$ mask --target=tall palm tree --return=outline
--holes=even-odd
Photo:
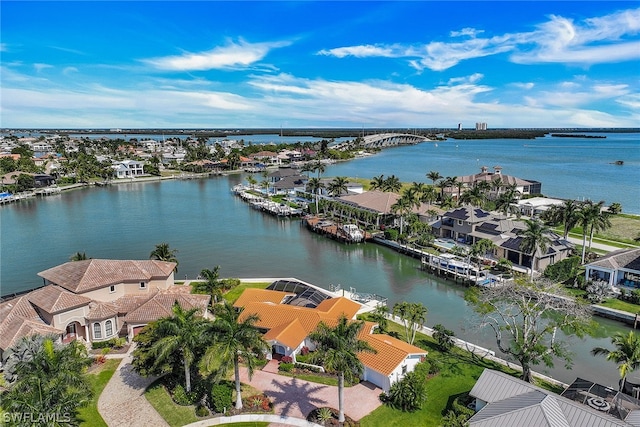
[[[400,218],[400,234],[403,235],[403,221],[404,215],[408,214],[411,210],[413,206],[411,200],[407,197],[403,196],[398,199],[391,207],[391,212],[396,213]]]
[[[533,280],[534,269],[538,255],[538,254],[543,255],[547,250],[551,241],[547,236],[550,231],[548,227],[538,220],[525,220],[527,228],[518,234],[523,237],[520,244],[520,248],[523,252],[531,254],[531,279]]]
[[[313,177],[307,181],[306,186],[307,192],[314,194],[315,203],[316,207],[316,214],[319,214],[319,209],[318,204],[319,194],[322,188],[324,188],[324,184],[317,178]]]
[[[481,268],[482,257],[489,252],[495,250],[496,246],[491,240],[487,239],[480,239],[472,245],[470,255],[477,257],[478,267],[479,272]]]
[[[443,178],[441,174],[437,171],[430,171],[430,172],[426,174],[426,177],[431,180],[432,180],[432,183],[435,187],[436,181],[437,181]]]
[[[195,308],[187,310],[183,309],[176,301],[172,307],[172,316],[161,318],[156,322],[156,333],[159,338],[150,348],[150,353],[155,356],[154,368],[161,365],[173,357],[174,353],[179,353],[183,365],[185,378],[185,391],[191,392],[191,368],[202,345],[202,336],[207,331],[208,321],[200,316],[199,309]]]
[[[388,192],[397,192],[402,188],[402,184],[399,179],[399,178],[394,175],[392,175],[387,178],[386,178],[384,182],[383,191]]]
[[[604,209],[604,201],[601,201],[595,204],[594,209],[595,210],[593,220],[589,227],[589,250],[590,252],[594,234],[597,232],[599,232],[611,227],[610,212]]]
[[[240,359],[246,364],[250,380],[252,378],[258,355],[268,351],[269,345],[263,340],[261,332],[254,325],[260,320],[256,314],[251,314],[241,317],[242,312],[235,309],[229,302],[225,301],[224,305],[217,305],[215,311],[216,318],[211,327],[212,344],[207,350],[203,358],[202,364],[206,372],[214,373],[215,378],[219,379],[224,378],[233,368],[235,378],[236,398],[235,409],[242,409],[242,402],[240,376]]]
[[[500,176],[493,178],[490,184],[491,188],[495,193],[495,196],[497,199],[500,194],[501,190],[504,185],[504,182]]]
[[[176,249],[170,249],[169,243],[161,243],[156,245],[154,249],[150,254],[150,259],[158,260],[168,262],[172,262],[176,264],[174,271],[177,272],[178,270],[178,261],[175,254],[179,251]]]
[[[373,190],[383,190],[385,184],[385,180],[384,175],[380,175],[372,178],[370,182],[370,189]]]
[[[214,304],[218,302],[222,295],[222,283],[219,279],[219,271],[220,267],[218,264],[213,270],[205,269],[201,270],[200,275],[205,280],[203,281],[192,282],[192,288],[194,293],[211,295],[211,303]]]
[[[587,235],[591,227],[591,224],[596,221],[600,213],[600,207],[591,200],[586,200],[582,205],[578,213],[578,223],[582,228],[583,237],[582,248],[581,263],[584,264],[586,255],[587,243]]]
[[[619,390],[623,391],[627,375],[640,367],[640,336],[637,336],[633,331],[629,331],[627,335],[619,331],[612,337],[611,341],[615,348],[614,350],[601,347],[596,347],[591,350],[591,354],[595,356],[601,355],[606,357],[607,360],[612,361],[618,364],[618,368],[621,380]]]
[[[364,321],[349,321],[345,316],[341,316],[334,328],[322,321],[308,337],[316,344],[316,349],[311,355],[312,362],[321,364],[329,372],[335,373],[338,377],[339,422],[344,422],[344,380],[354,381],[360,378],[363,372],[363,365],[356,355],[360,352],[377,353],[367,342],[358,338],[360,332],[364,325]]]
[[[505,189],[505,192],[499,195],[496,201],[496,210],[503,212],[507,217],[511,212],[519,215],[520,209],[516,206],[518,193],[515,186],[510,186]]]
[[[460,202],[468,204],[475,206],[483,207],[485,199],[484,195],[478,186],[474,186],[463,193],[459,199],[459,203]]]
[[[339,177],[341,176],[335,178],[329,183],[328,188],[329,193],[335,197],[341,195],[348,192],[347,185],[348,181],[346,177]]]
[[[422,192],[421,191],[420,200],[421,202],[425,202],[429,205],[431,205],[431,203],[437,199],[437,192],[434,186],[426,186]]]
[[[556,225],[563,224],[563,238],[566,240],[570,231],[579,221],[579,214],[580,206],[573,200],[567,200],[561,205],[554,205],[542,215],[546,222]]]

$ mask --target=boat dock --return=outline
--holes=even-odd
[[[311,215],[312,216],[305,216],[302,222],[308,229],[314,232],[344,243],[358,243],[363,242],[372,238],[372,234],[359,229],[359,228],[353,224],[346,224],[340,225],[334,221]]]
[[[492,287],[499,286],[507,282],[504,278],[490,274],[490,273],[480,270],[475,266],[469,262],[449,253],[444,253],[436,255],[429,254],[422,257],[421,262],[422,269],[426,269],[437,275],[452,278],[456,283],[459,279],[463,283],[487,287]]]
[[[246,187],[239,185],[241,186],[236,186],[232,189],[233,193],[249,204],[253,208],[276,216],[285,217],[301,216],[304,211],[300,208],[294,208],[286,204],[273,201],[265,197],[251,193]]]

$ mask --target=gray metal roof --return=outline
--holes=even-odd
[[[488,403],[469,420],[469,427],[609,427],[628,427],[633,425],[601,412],[597,411],[589,407],[530,384],[501,372],[485,369],[471,391],[469,395]]]

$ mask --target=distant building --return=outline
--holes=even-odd
[[[475,129],[478,130],[487,130],[487,123],[485,122],[476,122]]]
[[[460,131],[462,130],[462,123],[458,123],[457,130]]]

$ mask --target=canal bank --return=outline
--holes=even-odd
[[[495,342],[489,334],[476,332],[469,327],[473,313],[464,300],[465,287],[428,274],[421,270],[420,260],[402,255],[389,248],[367,243],[344,245],[306,230],[296,221],[284,220],[248,208],[228,190],[245,179],[241,173],[198,180],[171,180],[143,183],[135,182],[97,188],[81,188],[63,195],[23,201],[0,209],[2,245],[0,279],[1,293],[6,294],[43,285],[37,273],[68,261],[70,256],[79,251],[92,258],[115,259],[147,259],[157,243],[167,242],[175,250],[179,263],[176,279],[195,278],[202,269],[211,269],[219,264],[222,277],[296,277],[327,289],[332,285],[387,297],[389,305],[404,301],[422,302],[428,309],[427,325],[443,324],[460,338],[497,352]],[[594,346],[609,347],[612,333],[627,331],[626,327],[607,319],[598,319],[600,329],[597,336],[583,340],[565,336],[576,356],[573,371],[568,371],[561,366],[540,371],[564,382],[572,382],[576,376],[583,376],[603,384],[617,384],[617,372],[614,365],[608,366],[588,353]]]

